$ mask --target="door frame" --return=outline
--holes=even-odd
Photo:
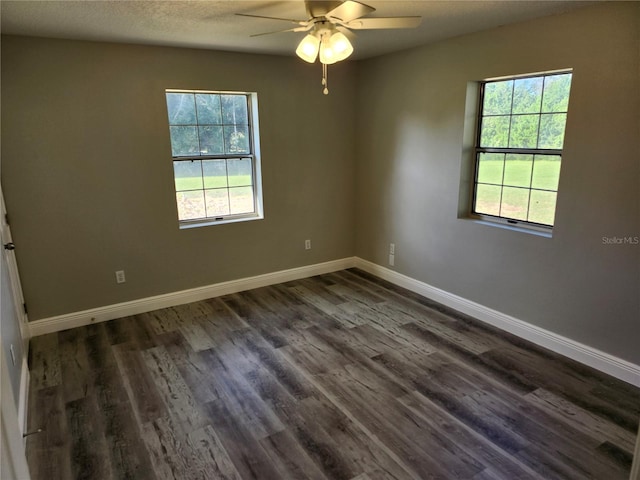
[[[25,443],[17,412],[15,407],[11,384],[9,380],[9,373],[5,360],[5,355],[4,348],[0,341],[0,417],[1,421],[0,436],[0,456],[1,460],[0,471],[0,477],[27,480],[31,479],[26,457]]]
[[[23,350],[27,357],[29,348],[29,341],[31,337],[28,322],[28,316],[24,309],[25,302],[20,279],[15,253],[10,254],[3,248],[3,253],[7,266],[11,285],[10,285],[15,307],[23,343]],[[7,211],[1,184],[0,187],[0,237],[3,246],[8,243],[13,243],[13,239],[11,234],[10,225],[7,221]]]

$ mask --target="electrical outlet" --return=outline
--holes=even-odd
[[[12,362],[12,363],[15,367],[16,363],[15,354],[14,350],[14,346],[12,343],[10,346],[10,354]]]
[[[393,254],[389,254],[389,257],[388,262],[390,266],[394,266],[394,262],[395,256]]]
[[[391,255],[395,255],[395,245],[394,243],[390,243],[389,250],[389,254]]]
[[[124,270],[120,270],[115,272],[116,277],[116,281],[118,284],[127,282],[126,281],[126,279]]]
[[[306,240],[305,241],[305,250],[310,250],[311,248],[311,241],[312,240],[308,239]]]

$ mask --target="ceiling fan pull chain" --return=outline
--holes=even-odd
[[[325,96],[329,93],[328,88],[328,65],[323,63],[322,62],[323,72],[322,84],[324,87],[323,92]]]

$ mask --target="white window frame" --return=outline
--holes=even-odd
[[[478,179],[479,161],[480,153],[505,153],[541,155],[552,155],[559,156],[561,164],[560,169],[562,169],[562,162],[564,146],[559,149],[527,148],[512,148],[508,147],[500,148],[481,147],[481,140],[484,99],[484,89],[486,84],[493,82],[543,77],[566,74],[573,74],[572,69],[557,70],[519,75],[514,75],[485,79],[475,83],[476,93],[467,91],[467,104],[470,98],[476,98],[475,119],[473,132],[472,161],[472,176],[470,184],[470,197],[468,211],[468,218],[478,220],[482,223],[489,225],[503,226],[518,231],[543,234],[545,236],[550,236],[555,225],[549,225],[518,219],[475,212],[475,208]],[[557,212],[557,202],[553,213]],[[536,189],[529,187],[529,191]],[[565,122],[565,134],[566,132],[566,120]],[[469,135],[465,133],[465,139]],[[567,106],[567,116],[569,108]]]
[[[221,95],[244,95],[247,99],[247,107],[249,134],[250,153],[234,153],[210,155],[201,153],[196,155],[180,156],[172,156],[172,165],[180,161],[209,160],[226,160],[242,158],[250,158],[252,165],[254,208],[253,212],[238,214],[230,214],[219,216],[213,216],[201,218],[180,220],[178,214],[177,195],[175,196],[176,202],[176,212],[179,222],[179,228],[183,229],[264,219],[262,188],[261,159],[258,113],[258,97],[256,92],[173,89],[165,89],[165,106],[168,93],[208,94]],[[177,193],[174,175],[174,192]],[[172,125],[168,122],[168,127]]]

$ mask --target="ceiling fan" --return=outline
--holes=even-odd
[[[296,53],[300,58],[310,63],[314,63],[318,57],[323,67],[323,93],[328,94],[327,71],[327,66],[343,60],[350,56],[354,49],[348,37],[354,38],[353,30],[415,28],[421,23],[421,16],[385,17],[364,17],[377,9],[354,0],[337,1],[315,0],[305,0],[305,6],[309,18],[305,20],[300,20],[240,13],[235,15],[284,21],[298,25],[296,27],[270,32],[256,34],[251,37],[287,32],[309,32],[298,45]]]

